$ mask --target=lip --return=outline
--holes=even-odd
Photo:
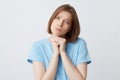
[[[60,32],[62,30],[59,28],[55,28],[57,29],[55,30]]]

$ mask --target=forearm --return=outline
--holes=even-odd
[[[55,54],[53,55],[48,68],[45,73],[42,79],[43,80],[54,80],[56,75],[57,68],[58,64],[58,61],[59,55]]]
[[[67,74],[70,80],[84,80],[82,75],[72,63],[68,57],[66,53],[67,52],[62,52],[61,56],[64,67]]]

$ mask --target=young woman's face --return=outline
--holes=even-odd
[[[69,12],[65,11],[60,12],[57,16],[56,16],[51,25],[51,28],[52,34],[60,37],[64,37],[66,33],[70,31],[72,23],[72,16]]]

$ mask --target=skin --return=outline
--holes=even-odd
[[[86,80],[87,70],[87,64],[85,63],[80,64],[76,66],[74,66],[67,55],[66,50],[65,52],[66,43],[65,34],[70,31],[71,27],[72,16],[69,12],[63,11],[59,13],[53,21],[51,25],[51,29],[52,33],[51,37],[49,39],[51,42],[52,43],[53,55],[51,59],[50,64],[47,70],[45,70],[45,68],[43,64],[44,63],[33,61],[33,68],[35,76],[35,79],[38,80],[55,80],[56,73],[58,65],[58,61],[59,57],[60,54],[63,64],[64,67],[68,77],[69,77],[70,80]]]

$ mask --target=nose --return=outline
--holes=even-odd
[[[59,21],[59,26],[62,27],[63,25],[63,20]]]

